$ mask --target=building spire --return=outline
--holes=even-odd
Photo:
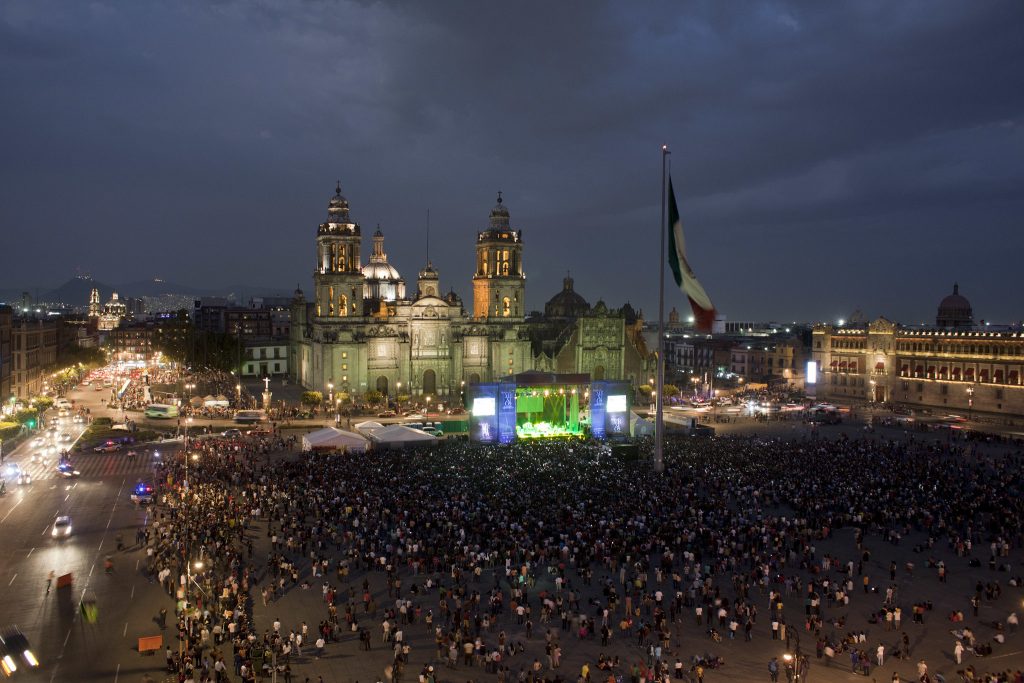
[[[499,190],[497,193],[497,203],[500,204],[502,203],[502,191]]]
[[[340,182],[340,178],[336,183],[336,195],[340,195],[341,193]]]

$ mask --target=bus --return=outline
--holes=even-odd
[[[262,410],[240,410],[235,413],[234,420],[237,423],[254,423],[266,420],[266,416]]]
[[[164,404],[149,404],[145,410],[145,415],[147,418],[166,419],[171,419],[179,416],[179,410],[177,406]]]

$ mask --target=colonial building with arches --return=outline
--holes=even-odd
[[[522,231],[512,227],[509,211],[500,194],[490,213],[487,227],[476,234],[476,265],[472,279],[472,310],[468,312],[454,290],[442,293],[439,273],[429,262],[419,271],[414,291],[388,261],[381,229],[375,231],[368,263],[361,263],[361,227],[351,219],[349,204],[339,186],[329,202],[327,220],[319,226],[312,301],[298,288],[293,299],[288,368],[294,382],[343,400],[375,390],[388,397],[404,394],[444,402],[460,396],[465,384],[491,381],[528,370],[589,373],[596,379],[624,379],[643,384],[655,361],[642,342],[642,321],[628,304],[621,309],[609,309],[602,301],[592,308],[572,290],[571,277],[545,308],[554,315],[526,314]]]

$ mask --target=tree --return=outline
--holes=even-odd
[[[374,390],[370,390],[365,393],[364,398],[368,404],[372,405],[376,405],[382,402],[384,398],[383,394],[381,392]]]
[[[323,401],[323,396],[321,392],[317,391],[307,391],[302,394],[301,401],[303,405],[314,407],[319,406]]]
[[[665,396],[679,396],[679,389],[676,385],[672,384],[663,384],[663,391]]]

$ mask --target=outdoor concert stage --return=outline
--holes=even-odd
[[[558,374],[530,371],[507,377],[496,383],[470,384],[466,390],[466,404],[470,409],[470,440],[477,443],[509,443],[517,439],[539,439],[593,436],[602,439],[612,436],[629,436],[629,383],[624,381],[591,381],[589,374]]]

